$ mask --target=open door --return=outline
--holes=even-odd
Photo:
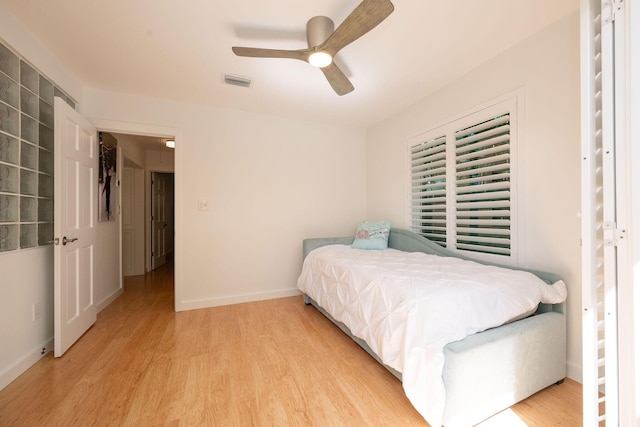
[[[60,98],[56,97],[54,105],[55,128],[54,133],[54,278],[54,357],[60,357],[96,322],[97,310],[94,299],[94,277],[95,247],[96,243],[97,199],[95,192],[98,187],[97,180],[97,133],[94,127]]]

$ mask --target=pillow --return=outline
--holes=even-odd
[[[365,221],[361,221],[358,226],[355,238],[351,248],[358,249],[371,249],[375,250],[386,249],[388,246],[388,240],[391,224],[389,221],[377,222]]]

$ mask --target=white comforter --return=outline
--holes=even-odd
[[[474,262],[419,253],[409,253],[391,249],[377,251],[353,249],[344,245],[330,245],[313,250],[306,258],[297,285],[300,290],[308,295],[336,319],[346,325],[354,335],[364,340],[384,363],[403,374],[403,387],[408,398],[425,419],[433,426],[440,426],[444,410],[445,396],[442,374],[444,362],[443,349],[448,343],[462,339],[469,335],[500,325],[533,312],[539,303],[560,303],[566,299],[566,287],[562,281],[548,285],[531,273],[482,265]]]

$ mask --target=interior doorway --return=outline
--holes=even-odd
[[[120,216],[120,257],[122,277],[143,275],[163,264],[168,259],[173,259],[175,222],[174,209],[174,149],[167,147],[166,141],[174,139],[171,137],[138,135],[131,133],[108,132],[117,140],[119,169],[117,178],[119,192],[118,196]],[[154,196],[154,180],[163,182],[162,203],[158,204],[158,198]],[[158,219],[162,220],[162,238],[161,245],[158,240],[158,233],[154,224],[158,225]]]
[[[127,122],[114,120],[92,119],[93,124],[103,132],[109,132],[117,137],[119,145],[118,156],[123,156],[120,165],[124,165],[124,159],[128,159],[127,164],[134,169],[142,169],[144,191],[135,194],[144,194],[144,234],[142,242],[144,248],[143,263],[145,272],[151,271],[150,215],[146,218],[147,214],[150,210],[150,171],[174,173],[174,189],[173,200],[174,206],[181,206],[182,193],[180,184],[182,173],[181,162],[182,132],[180,128],[140,123]],[[175,208],[174,223],[174,250],[173,255],[174,299],[175,309],[179,311],[179,297],[182,293],[181,266],[181,228],[181,210]],[[120,268],[120,281],[119,292],[114,293],[114,297],[124,292],[124,277]],[[122,265],[122,246],[115,249],[111,246],[109,250],[114,251],[119,257],[118,264]],[[167,140],[175,140],[175,148],[169,148],[165,145]],[[117,234],[120,244],[122,241],[122,230]],[[134,166],[129,161],[135,162]]]

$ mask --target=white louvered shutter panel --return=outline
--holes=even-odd
[[[411,226],[413,231],[424,236],[446,247],[446,137],[442,135],[410,147],[411,163]]]
[[[627,78],[625,74],[626,37],[625,4],[622,0],[610,1],[588,0],[583,2],[582,25],[583,32],[582,55],[582,129],[582,268],[583,398],[583,425],[588,426],[602,426],[637,425],[637,409],[634,398],[620,392],[629,379],[623,375],[625,367],[618,362],[629,360],[621,357],[623,347],[634,345],[619,339],[619,307],[625,307],[624,292],[629,290],[625,269],[626,239],[617,237],[624,231],[619,224],[625,224],[626,202],[624,195],[626,186],[624,168],[626,164],[618,160],[625,158],[626,117],[625,104]],[[626,422],[620,416],[624,406],[628,409]]]
[[[480,123],[455,131],[455,192],[456,222],[455,245],[456,249],[498,255],[511,255],[511,208],[510,113],[505,113]]]

